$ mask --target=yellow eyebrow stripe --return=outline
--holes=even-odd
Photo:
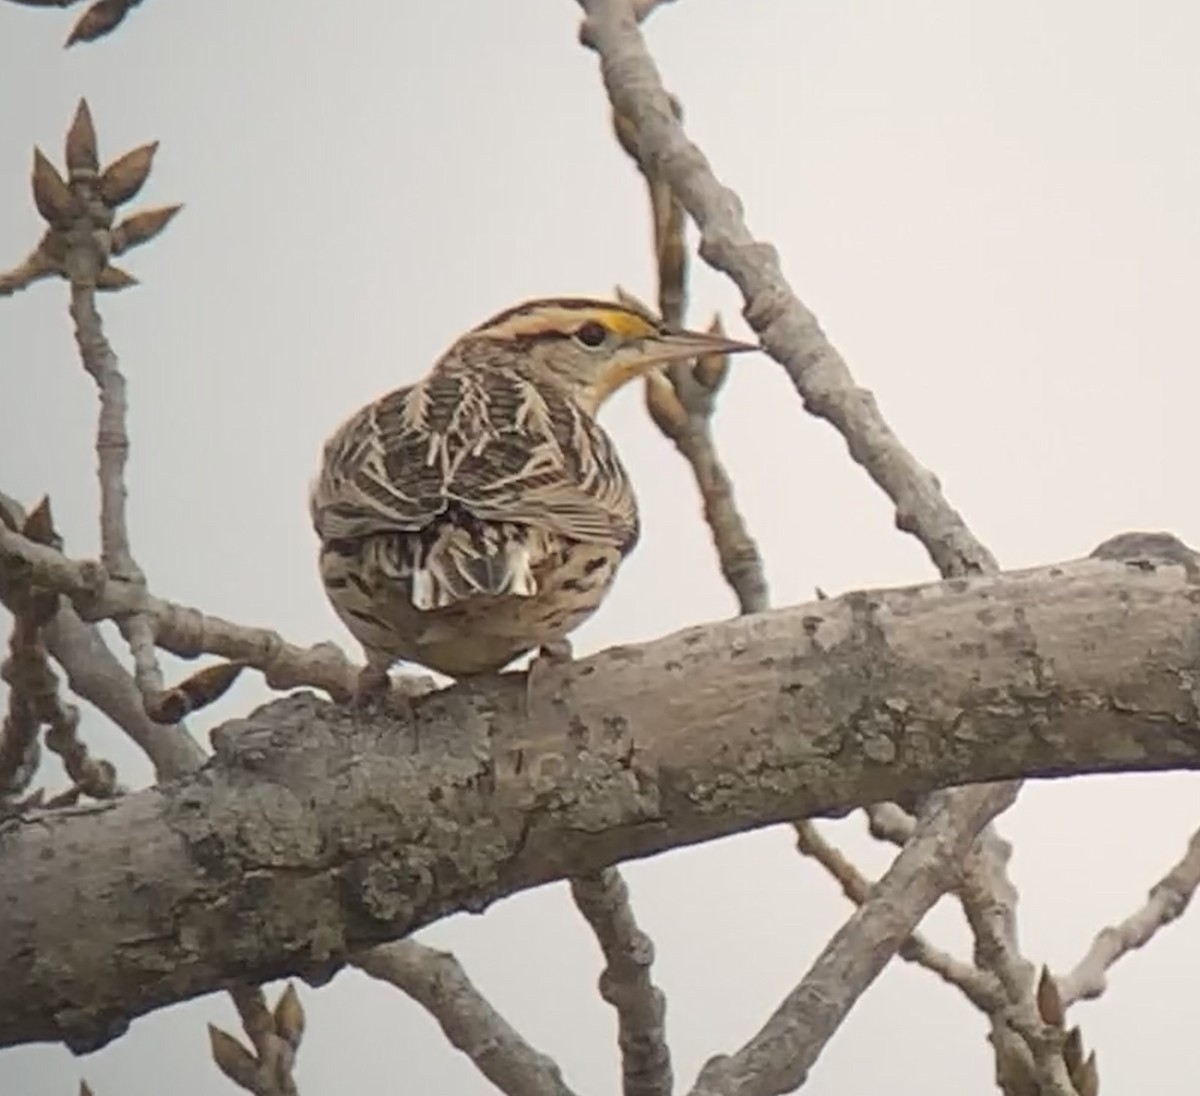
[[[625,339],[645,338],[656,331],[649,321],[632,312],[617,307],[569,308],[547,306],[534,311],[507,316],[495,325],[481,329],[474,334],[501,339],[515,339],[550,332],[572,332],[585,322],[598,322]]]

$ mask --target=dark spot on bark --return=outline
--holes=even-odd
[[[604,557],[593,557],[584,564],[584,571],[585,575],[589,575],[602,568],[606,565],[606,561]]]
[[[607,653],[613,660],[621,662],[639,662],[645,659],[644,653],[641,648],[629,646],[611,647]]]
[[[603,725],[606,736],[610,741],[619,741],[628,734],[629,728],[628,721],[622,716],[608,716],[603,718]]]

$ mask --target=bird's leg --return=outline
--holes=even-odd
[[[356,682],[353,702],[356,708],[367,708],[377,705],[386,698],[392,688],[388,669],[369,663],[359,672]]]
[[[527,718],[532,718],[534,693],[539,684],[546,682],[548,674],[552,674],[553,670],[572,661],[573,653],[570,641],[564,637],[541,646],[529,665],[526,675],[526,690],[525,705]]]
[[[392,659],[387,656],[377,656],[372,652],[367,652],[367,663],[358,675],[352,704],[358,712],[387,712],[411,723],[415,714],[411,699],[406,691],[395,687],[388,672]]]

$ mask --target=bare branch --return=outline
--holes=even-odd
[[[686,137],[640,33],[629,0],[580,0],[586,12],[589,39],[600,54],[602,73],[614,110],[636,128],[638,156],[650,175],[665,179],[701,231],[700,257],[736,282],[746,300],[745,316],[771,355],[783,365],[810,412],[829,421],[845,438],[852,458],[863,466],[896,505],[896,526],[918,537],[944,576],[995,570],[995,561],[944,497],[935,476],[915,460],[882,417],[871,394],[857,387],[843,359],[827,340],[812,313],[801,303],[782,273],[774,247],[756,240],[746,228],[739,197],[718,182],[704,154]]]
[[[27,567],[30,581],[66,595],[83,620],[119,619],[137,613],[149,621],[157,645],[185,659],[210,654],[258,668],[272,688],[287,689],[305,685],[325,690],[336,698],[347,699],[353,695],[357,671],[339,648],[328,641],[305,649],[289,643],[273,630],[241,625],[154,596],[138,584],[110,576],[100,562],[72,560],[59,551],[35,544],[11,530],[0,528],[0,560],[17,561]]]
[[[1158,931],[1178,918],[1188,906],[1200,882],[1200,830],[1189,839],[1185,854],[1150,891],[1147,901],[1140,909],[1118,924],[1104,928],[1096,936],[1087,952],[1069,973],[1058,977],[1058,988],[1066,1007],[1078,1001],[1100,997],[1106,989],[1106,972],[1122,957],[1148,943]]]
[[[711,427],[716,395],[724,380],[728,365],[728,355],[716,355],[671,366],[668,376],[654,371],[645,378],[645,401],[652,420],[690,465],[703,503],[705,519],[712,535],[722,573],[736,596],[741,613],[764,612],[770,601],[760,553],[736,504],[732,482],[716,450]],[[688,255],[684,231],[687,216],[667,183],[652,173],[637,158],[633,128],[630,122],[614,112],[613,127],[619,142],[645,176],[650,200],[658,281],[659,312],[667,323],[681,327],[686,315]],[[721,331],[718,318],[709,330]],[[671,101],[677,116],[681,111],[676,101]]]
[[[714,1058],[704,1065],[691,1096],[777,1096],[800,1086],[818,1055],[859,996],[877,976],[952,882],[959,862],[989,819],[1011,804],[1017,789],[1015,783],[935,793],[928,798],[913,836],[872,890],[871,899],[857,910],[829,942],[800,984],[791,992],[760,1031],[734,1055]]]
[[[159,780],[193,770],[203,763],[205,752],[184,728],[161,726],[150,719],[132,678],[115,656],[96,627],[81,620],[73,608],[56,598],[57,609],[42,627],[41,634],[47,650],[63,669],[72,692],[91,703],[128,734],[150,757]],[[19,601],[29,587],[28,575],[12,575],[12,561],[0,560],[0,601],[16,615],[19,611]],[[0,517],[7,514],[11,520],[7,528],[26,522],[24,509],[13,499],[0,491]]]
[[[38,734],[41,727],[46,726],[46,745],[63,760],[64,766],[73,783],[74,795],[85,794],[98,799],[109,798],[118,793],[115,769],[108,761],[95,761],[78,737],[79,709],[59,698],[57,677],[49,663],[41,632],[57,611],[59,595],[24,582],[14,583],[0,575],[0,595],[15,615],[9,657],[0,668],[0,676],[10,686],[8,712],[0,732],[0,799],[21,794],[31,781],[39,759]],[[22,534],[33,543],[55,547],[62,543],[54,528],[49,501],[45,499],[26,516],[16,507],[0,504],[0,524],[11,530],[20,522]]]
[[[644,646],[619,648],[561,667],[555,705],[531,719],[521,673],[446,689],[414,701],[409,715],[358,712],[302,694],[270,703],[212,733],[214,756],[200,775],[97,806],[0,823],[13,902],[0,904],[0,1042],[57,1038],[91,1046],[118,1033],[121,1018],[242,979],[328,975],[347,955],[527,887],[762,825],[923,795],[936,786],[1033,776],[1200,767],[1192,637],[1200,626],[1200,607],[1185,568],[1175,562],[1144,567],[1091,559],[1035,571],[848,596],[692,629]],[[878,961],[910,932],[915,906],[892,903],[886,888],[874,895],[887,932],[869,949]],[[84,909],[63,908],[60,884],[66,876],[95,898]],[[874,972],[860,964],[823,999],[838,1003]],[[1031,650],[1056,673],[1035,689],[1025,674]],[[806,1030],[815,1038],[841,1005],[814,1018]],[[1029,646],[1010,642],[1018,620]]]
[[[936,477],[917,463],[880,414],[871,394],[857,387],[843,359],[825,337],[813,315],[796,296],[782,274],[774,248],[755,240],[745,225],[738,196],[718,182],[702,152],[686,138],[675,105],[666,92],[637,27],[636,15],[629,0],[580,0],[586,12],[584,39],[599,51],[603,77],[614,111],[633,132],[637,157],[648,180],[664,180],[701,230],[701,257],[731,277],[744,294],[746,319],[761,337],[764,347],[783,365],[809,411],[829,421],[844,437],[853,460],[861,464],[895,503],[897,527],[918,537],[944,576],[996,571],[996,561],[943,496]],[[992,834],[984,832],[982,854],[991,858],[990,879],[998,856]],[[1017,789],[996,789],[996,800],[1009,802]]]
[[[1007,1000],[994,976],[935,947],[920,934],[915,932],[902,943],[898,954],[907,961],[924,968],[961,991],[968,1000],[986,1014],[1003,1012],[1007,1005]],[[844,855],[822,835],[814,823],[808,820],[794,823],[798,850],[824,867],[839,884],[845,896],[856,905],[862,905],[869,897],[872,885]]]
[[[556,1063],[527,1043],[480,993],[452,954],[431,949],[413,940],[402,940],[360,953],[350,961],[370,976],[395,985],[424,1007],[439,1024],[451,1044],[468,1056],[489,1080],[507,1096],[573,1096]]]
[[[75,336],[83,366],[96,384],[100,404],[96,446],[100,492],[101,557],[107,572],[137,586],[145,586],[144,574],[133,558],[127,527],[125,469],[128,457],[126,381],[120,369],[118,359],[104,333],[95,298],[97,278],[108,262],[108,240],[104,232],[111,224],[111,212],[97,191],[95,138],[86,101],[81,101],[68,143],[70,183],[86,213],[70,235],[66,261],[71,285],[71,314],[75,327]],[[135,680],[146,698],[160,693],[165,686],[155,650],[153,630],[144,614],[134,612],[116,621],[134,656]],[[79,132],[85,133],[78,143],[87,147],[78,164],[70,165],[72,139]],[[91,207],[99,205],[102,216],[91,215]]]
[[[1094,1057],[1073,1067],[1066,1051],[1068,1035],[1061,1019],[1051,1023],[1042,1004],[1049,991],[1046,973],[1035,988],[1032,967],[1018,951],[1015,917],[1016,895],[1003,870],[1009,854],[1009,845],[997,837],[993,839],[994,856],[982,857],[978,843],[960,867],[961,878],[954,888],[975,937],[975,971],[995,985],[997,997],[989,1002],[977,1001],[991,1022],[989,1038],[995,1052],[998,1083],[1006,1094],[1042,1093],[1076,1096],[1076,1088],[1090,1069],[1094,1074]],[[879,838],[902,846],[912,832],[915,822],[911,815],[894,803],[880,803],[867,808],[871,834]]]
[[[673,1086],[671,1060],[665,1034],[665,997],[649,976],[654,957],[653,942],[637,925],[626,886],[617,868],[609,868],[595,874],[571,879],[571,892],[576,904],[594,931],[607,963],[600,979],[600,995],[617,1011],[625,1096],[670,1096]]]

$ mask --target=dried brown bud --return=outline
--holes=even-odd
[[[1063,1045],[1063,1058],[1069,1073],[1074,1073],[1083,1067],[1084,1061],[1082,1036],[1079,1027],[1073,1027],[1068,1033]]]
[[[674,386],[665,374],[657,369],[645,375],[645,403],[651,418],[665,436],[672,439],[679,437],[687,427],[688,415],[675,390]]]
[[[240,661],[232,661],[214,665],[199,671],[171,689],[165,690],[146,700],[145,707],[150,719],[163,724],[173,724],[179,722],[189,713],[205,707],[221,697],[234,683],[246,664]]]
[[[1089,1054],[1087,1059],[1077,1071],[1070,1071],[1071,1080],[1080,1096],[1099,1096],[1099,1083],[1098,1070],[1095,1051]]]
[[[299,1048],[305,1028],[305,1017],[301,1003],[293,984],[289,982],[285,990],[277,1002],[274,1011],[274,1025],[276,1033],[282,1038],[295,1050]]]
[[[69,36],[66,43],[68,47],[77,43],[93,41],[107,34],[117,27],[131,8],[141,0],[97,0],[76,23]]]
[[[121,156],[106,167],[101,175],[100,186],[100,196],[108,206],[115,207],[131,200],[140,190],[148,177],[158,145],[156,141],[141,146]]]
[[[114,230],[112,237],[112,253],[117,256],[135,247],[143,245],[161,233],[183,206],[179,204],[142,211],[122,221]]]
[[[32,175],[32,186],[35,203],[39,213],[51,226],[65,227],[70,221],[75,205],[71,190],[53,165],[40,149],[35,147]]]
[[[93,1096],[93,1091],[84,1079],[80,1081],[79,1096]]]
[[[110,265],[103,268],[97,275],[95,285],[97,289],[107,291],[117,291],[139,285],[138,279],[121,268]]]
[[[1062,1000],[1056,982],[1047,967],[1043,966],[1037,988],[1037,1002],[1040,1015],[1045,1022],[1053,1027],[1061,1029],[1065,1023],[1065,1012]]]
[[[57,547],[61,547],[61,540],[55,531],[49,497],[44,495],[38,503],[25,519],[21,531],[26,538],[38,544]]]
[[[66,165],[70,176],[95,174],[99,168],[97,139],[94,126],[86,99],[81,99],[66,138],[65,155]]]
[[[725,381],[728,372],[729,354],[721,353],[698,357],[692,373],[698,382],[709,394],[715,394]],[[715,315],[708,329],[709,334],[720,335],[726,334],[719,316]]]
[[[257,1068],[257,1061],[235,1038],[214,1025],[209,1024],[208,1029],[213,1060],[224,1074],[231,1080],[243,1088],[254,1091]]]

